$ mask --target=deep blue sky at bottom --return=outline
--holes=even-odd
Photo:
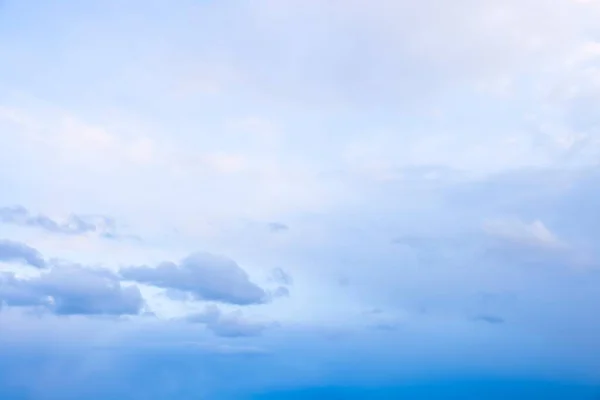
[[[375,388],[323,387],[289,391],[277,391],[256,395],[250,398],[258,400],[303,400],[307,399],[348,400],[371,399],[436,400],[454,399],[459,400],[528,400],[532,399],[549,400],[600,400],[600,386],[530,381],[485,381],[467,382],[424,383],[393,387]]]

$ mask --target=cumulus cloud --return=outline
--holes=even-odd
[[[267,301],[268,297],[265,291],[250,280],[248,274],[234,261],[225,257],[213,255],[208,253],[193,253],[177,264],[172,262],[164,262],[155,267],[143,266],[122,268],[121,275],[126,279],[166,289],[174,289],[190,293],[198,300],[208,300],[240,305],[259,304]]]
[[[5,273],[0,276],[0,300],[11,306],[41,306],[57,315],[128,315],[140,313],[144,305],[143,299],[139,290],[136,286],[123,286],[116,275],[104,270],[94,270],[74,265],[68,266],[56,266],[46,273],[34,278],[17,278],[13,273]]]
[[[226,337],[247,337],[260,335],[270,325],[260,322],[250,321],[243,316],[242,312],[238,310],[227,313],[223,313],[217,306],[207,306],[204,311],[190,316],[186,319],[190,322],[195,323],[202,323],[217,336]]]
[[[17,205],[18,206],[0,207],[0,222],[6,224],[38,228],[50,233],[70,235],[80,235],[90,233],[97,233],[102,236],[108,238],[116,238],[116,232],[115,221],[110,217],[97,215],[93,216],[70,215],[65,221],[58,221],[42,214],[35,214],[30,212],[27,208]]]
[[[19,262],[37,268],[45,268],[46,263],[39,251],[25,244],[8,240],[0,240],[0,261],[11,262]]]

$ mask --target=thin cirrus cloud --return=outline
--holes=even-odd
[[[112,218],[104,216],[89,216],[71,215],[64,221],[58,221],[42,214],[36,214],[32,213],[26,208],[22,206],[11,206],[7,207],[0,207],[0,223],[40,229],[46,232],[54,234],[75,235],[81,235],[89,233],[96,233],[105,238],[117,238],[115,222]]]

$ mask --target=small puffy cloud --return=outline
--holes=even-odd
[[[41,254],[35,249],[25,244],[8,240],[0,240],[0,261],[11,262],[20,262],[36,268],[45,268],[46,263]]]
[[[288,288],[284,286],[280,286],[275,289],[275,290],[271,292],[271,297],[273,298],[284,297],[288,297],[290,296],[290,292]]]
[[[81,235],[89,233],[97,233],[106,238],[116,238],[115,221],[111,218],[104,216],[83,216],[74,214],[70,216],[64,221],[58,221],[42,214],[34,214],[24,207],[18,206],[0,207],[0,223],[16,225],[21,226],[38,228],[50,233],[69,235]]]
[[[268,295],[270,299],[273,299],[283,297],[290,297],[290,290],[287,288],[293,284],[293,280],[292,276],[282,269],[278,267],[273,269],[269,277],[269,280],[279,285],[274,289],[268,291]]]
[[[171,262],[164,262],[155,267],[142,266],[125,268],[121,270],[121,275],[126,279],[166,289],[173,289],[189,293],[199,300],[208,300],[240,305],[260,304],[267,301],[268,297],[265,291],[250,280],[248,274],[234,261],[225,257],[218,256],[207,253],[193,253],[178,264]]]
[[[217,307],[213,305],[205,308],[202,312],[189,316],[187,320],[193,323],[204,323],[208,329],[218,336],[225,337],[244,337],[259,336],[264,330],[268,328],[268,324],[247,320],[239,310],[228,313],[224,313]]]
[[[542,248],[549,249],[561,249],[566,247],[564,243],[557,238],[542,222],[538,220],[528,223],[515,219],[497,219],[487,221],[484,225],[484,230],[489,236],[518,246]]]
[[[0,300],[10,306],[42,306],[56,314],[63,315],[130,315],[139,314],[145,304],[138,288],[134,286],[125,287],[120,282],[118,277],[108,271],[87,269],[79,266],[70,266],[56,266],[46,273],[34,278],[26,279],[20,279],[9,273],[0,276]]]
[[[268,224],[268,228],[270,232],[275,233],[284,232],[289,230],[289,226],[288,226],[285,224],[277,222],[272,222]]]
[[[271,278],[273,281],[282,285],[289,286],[293,284],[293,277],[281,268],[276,268],[272,270],[271,274]]]

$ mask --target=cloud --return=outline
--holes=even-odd
[[[517,219],[497,219],[493,220],[488,220],[484,225],[484,232],[491,237],[519,246],[547,249],[562,249],[567,246],[557,238],[541,221],[537,220],[527,223]]]
[[[94,270],[74,265],[68,266],[55,266],[48,272],[34,278],[17,278],[14,274],[6,273],[1,275],[0,299],[10,306],[41,306],[57,315],[132,315],[139,314],[145,304],[137,286],[123,286],[116,275],[104,270]]]
[[[292,276],[285,271],[283,269],[278,267],[278,268],[273,269],[271,273],[271,278],[273,281],[282,285],[289,286],[293,284],[293,280]]]
[[[45,268],[46,263],[41,254],[35,249],[25,244],[8,240],[0,240],[0,261],[11,262],[20,262],[36,268]]]
[[[494,325],[500,324],[504,324],[505,320],[502,318],[497,316],[491,315],[480,315],[473,318],[473,321],[480,322],[484,322],[490,324],[496,324]]]
[[[14,274],[10,273],[0,273],[0,305],[4,303],[10,306],[18,307],[23,306],[27,307],[34,306],[51,306],[48,297],[40,293],[21,279],[16,278]]]
[[[279,286],[281,287],[277,287],[274,291],[270,292],[271,298],[285,297],[289,297],[290,296],[290,292],[288,288],[284,286]]]
[[[247,306],[243,315],[225,307],[200,313],[201,327],[178,321],[172,332],[153,335],[154,343],[173,343],[181,330],[193,330],[192,343],[205,334],[210,340],[228,342],[219,336],[248,336],[237,343],[275,350],[275,365],[232,365],[170,352],[161,359],[144,355],[109,364],[110,376],[97,373],[77,384],[119,381],[132,397],[165,398],[229,398],[221,393],[206,395],[195,391],[219,379],[227,385],[290,373],[290,380],[273,378],[273,386],[298,385],[306,375],[326,386],[338,372],[348,381],[368,370],[384,381],[390,368],[413,368],[416,362],[427,371],[445,364],[457,376],[482,353],[481,364],[510,373],[530,362],[575,371],[600,371],[577,364],[576,357],[598,360],[598,322],[592,317],[598,297],[598,271],[569,269],[581,252],[597,267],[600,253],[599,178],[581,184],[569,171],[598,165],[598,45],[587,41],[598,36],[598,11],[570,1],[520,0],[492,1],[325,0],[251,1],[234,10],[224,2],[187,2],[178,7],[138,0],[76,7],[49,1],[35,8],[9,0],[4,18],[20,22],[3,29],[3,47],[1,113],[0,186],[8,204],[27,204],[32,210],[89,209],[138,221],[152,241],[138,247],[103,240],[101,249],[63,235],[92,234],[94,220],[60,220],[13,208],[2,208],[10,226],[31,226],[57,235],[37,239],[40,247],[69,258],[126,266],[122,277],[162,288],[139,286],[159,315],[181,314],[199,300],[259,306],[271,319],[315,328],[308,338],[284,329],[262,335]],[[3,295],[18,312],[30,312],[23,304],[56,311],[56,299],[63,299],[62,313],[76,312],[74,304],[97,311],[120,308],[96,305],[124,300],[117,292],[130,284],[110,275],[91,278],[83,293],[72,287],[84,272],[62,272],[49,260],[53,276],[24,279],[18,274],[3,276]],[[21,355],[12,359],[0,357],[0,381],[12,383],[5,371],[23,370],[23,379],[45,396],[92,398],[84,393],[44,393],[47,385],[68,392],[73,364],[59,370]],[[244,272],[212,259],[186,263],[172,257],[200,242],[205,249],[244,257]],[[2,318],[2,338],[38,323],[37,317],[9,325]],[[327,328],[352,333],[311,347],[311,341]],[[294,266],[293,297],[270,301],[288,294],[292,284],[286,271],[264,274],[279,266]],[[99,318],[58,318],[46,312],[66,333],[74,320],[89,322]],[[121,398],[97,384],[86,389],[97,397]],[[499,316],[510,322],[510,329],[484,329]],[[30,331],[50,342],[55,337],[40,324]],[[514,298],[482,302],[479,291]],[[359,311],[373,306],[387,311],[361,319]],[[92,368],[98,368],[98,356],[77,352]],[[189,89],[185,98],[172,96],[172,87]],[[133,339],[121,348],[128,353],[141,336],[131,333]],[[33,343],[22,351],[46,353]],[[248,229],[234,221],[259,221]],[[198,375],[203,364],[216,375]],[[105,324],[103,330],[111,335],[118,325]],[[171,324],[159,317],[142,323]],[[96,300],[76,300],[85,294]]]
[[[50,233],[70,235],[80,235],[90,233],[97,233],[106,238],[116,238],[116,231],[115,221],[111,218],[104,216],[88,216],[72,215],[68,217],[66,221],[60,222],[42,214],[32,214],[29,210],[22,206],[11,206],[9,207],[0,207],[0,222],[6,224],[38,228]]]
[[[126,279],[166,289],[174,289],[190,293],[198,300],[209,300],[240,305],[260,304],[266,302],[268,297],[266,292],[250,280],[248,275],[236,262],[225,257],[200,252],[192,254],[185,258],[178,264],[171,262],[164,262],[155,267],[144,266],[123,268],[120,274]]]
[[[282,232],[289,230],[289,228],[286,224],[275,222],[273,222],[268,224],[268,228],[271,232],[275,233]]]
[[[217,336],[226,337],[249,337],[261,335],[270,325],[264,323],[251,321],[243,317],[242,312],[238,310],[227,313],[223,313],[217,306],[207,306],[204,311],[192,315],[187,318],[188,321],[194,323],[202,323]]]
[[[504,81],[515,72],[542,66],[544,61],[560,56],[590,21],[580,17],[577,7],[571,6],[571,1],[562,1],[554,8],[548,10],[540,0],[506,1],[501,4],[460,0],[448,6],[436,0],[425,0],[416,5],[405,0],[353,1],[341,7],[336,1],[292,1],[279,4],[271,1],[254,1],[246,13],[263,27],[260,33],[251,31],[246,20],[242,21],[221,8],[214,16],[224,24],[236,24],[236,31],[229,33],[221,46],[233,53],[230,57],[242,76],[272,94],[314,102],[388,106],[396,101],[418,101],[434,91],[441,91],[451,83],[480,81],[487,82]],[[261,47],[241,48],[247,35],[258,37]],[[282,67],[276,71],[267,66],[275,64]],[[299,82],[294,76],[304,76]]]

